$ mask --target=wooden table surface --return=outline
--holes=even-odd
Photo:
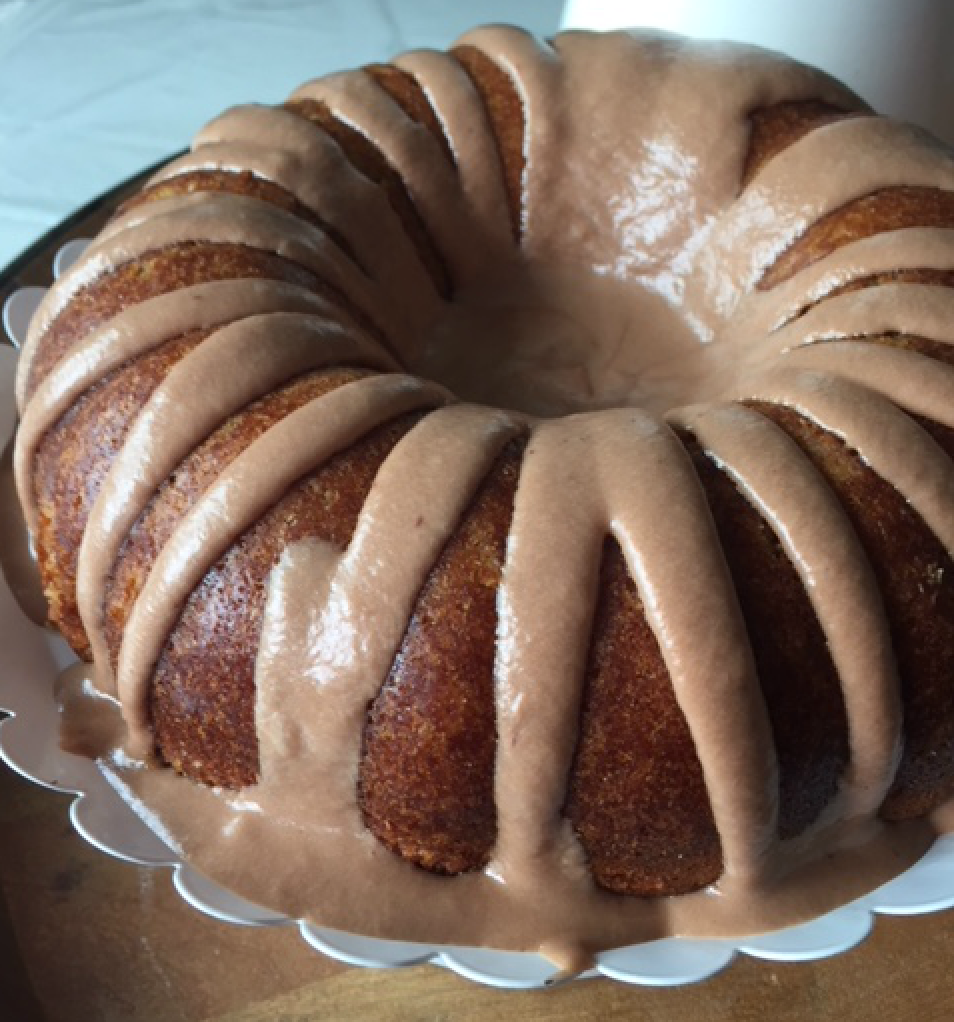
[[[440,1020],[684,1020],[812,1020],[949,1022],[954,1015],[954,911],[924,917],[879,919],[872,936],[855,951],[819,963],[782,965],[741,958],[716,978],[693,986],[663,990],[629,987],[606,980],[582,981],[539,992],[508,992],[483,988],[433,966],[378,971],[344,967],[308,948],[293,929],[247,929],[207,919],[186,905],[174,891],[168,870],[139,868],[113,860],[89,846],[73,832],[67,814],[69,798],[37,788],[0,765],[0,1018],[4,1022],[298,1022],[315,1019],[433,1022]]]
[[[315,1019],[387,1019],[391,1022],[512,1019],[535,1020],[696,1019],[741,1022],[751,1019],[904,1022],[950,1022],[954,1017],[954,911],[911,919],[879,919],[873,935],[857,950],[820,963],[780,965],[742,958],[715,979],[694,986],[665,990],[630,987],[604,980],[578,982],[541,992],[508,992],[479,987],[433,966],[381,971],[348,968],[328,960],[304,944],[293,929],[246,929],[208,920],[179,899],[166,870],[155,871],[118,862],[91,848],[75,834],[68,819],[68,799],[35,787],[0,765],[0,1022],[298,1022]],[[131,184],[84,210],[0,277],[0,301],[17,286],[49,283],[51,254],[65,239],[94,233]]]

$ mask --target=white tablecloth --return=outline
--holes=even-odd
[[[195,130],[226,106],[245,101],[278,102],[300,82],[332,70],[387,58],[405,48],[446,45],[467,28],[483,22],[508,21],[545,34],[557,30],[561,0],[464,0],[78,0],[0,0],[0,267],[75,208],[145,166],[186,145]]]

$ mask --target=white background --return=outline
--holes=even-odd
[[[199,126],[228,106],[247,101],[278,102],[302,81],[333,70],[388,58],[401,50],[425,46],[443,47],[474,24],[497,21],[517,22],[538,33],[551,34],[559,27],[561,0],[213,0],[0,0],[0,268],[75,208],[145,166],[186,145]]]
[[[333,70],[387,58],[406,48],[444,47],[468,27],[485,22],[508,21],[546,35],[560,27],[562,0],[0,0],[0,267],[75,208],[144,167],[187,145],[192,133],[225,107],[247,101],[278,102],[302,81]],[[954,0],[567,0],[565,21],[570,25],[602,28],[641,23],[698,35],[755,41],[820,65],[844,79],[880,110],[923,123],[954,143]]]

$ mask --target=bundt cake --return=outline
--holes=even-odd
[[[281,107],[234,107],[200,130],[191,153],[166,165],[118,214],[42,302],[20,360],[16,476],[55,625],[94,670],[98,693],[73,694],[65,716],[122,711],[121,746],[91,750],[199,867],[267,905],[360,933],[507,947],[608,947],[667,932],[731,932],[769,928],[856,895],[911,863],[945,824],[954,777],[954,157],[919,129],[882,118],[828,76],[764,50],[646,33],[564,33],[544,42],[509,27],[471,31],[446,53],[425,51],[304,84]]]

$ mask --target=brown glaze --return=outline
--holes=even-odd
[[[213,794],[146,769],[122,777],[175,828],[202,867],[283,910],[372,934],[529,947],[593,948],[668,932],[732,932],[799,919],[883,878],[924,847],[930,828],[883,823],[925,815],[952,794],[954,727],[947,712],[954,632],[947,550],[954,549],[950,265],[954,159],[915,132],[873,116],[837,82],[770,54],[651,35],[565,33],[546,45],[514,29],[469,32],[447,55],[422,52],[303,85],[282,108],[237,107],[202,129],[193,152],[158,174],[43,301],[22,356],[18,395],[25,415],[16,473],[57,618],[78,652],[95,651],[99,684],[118,693],[128,732],[127,751],[226,790]],[[470,405],[398,368],[519,413]],[[291,869],[265,878],[254,867],[264,854]]]
[[[286,189],[275,183],[258,177],[250,172],[229,172],[221,170],[184,172],[172,177],[164,177],[130,198],[118,208],[117,214],[121,215],[144,203],[204,192],[228,192],[258,199],[279,207],[301,219],[318,227],[334,241],[350,259],[356,260],[355,254],[344,236],[316,212],[310,209]]]
[[[759,411],[783,427],[811,457],[840,498],[864,546],[876,576],[888,616],[901,679],[905,737],[904,748],[894,785],[881,812],[889,820],[920,816],[943,803],[954,789],[954,724],[943,709],[950,702],[954,660],[954,577],[949,556],[923,521],[892,487],[873,473],[844,442],[792,410],[775,405],[758,404]],[[950,430],[934,429],[950,437]]]
[[[814,300],[798,312],[794,318],[804,315],[821,302],[840,295],[893,283],[909,283],[943,287],[954,287],[954,270],[910,268],[912,269],[899,269],[858,278],[833,287],[830,291]],[[945,345],[937,345],[942,349]]]
[[[850,760],[848,726],[839,676],[831,659],[826,640],[800,577],[767,522],[749,505],[730,480],[695,442],[689,441],[690,452],[707,495],[747,625],[772,728],[779,769],[779,835],[784,839],[802,833],[832,800]]]
[[[954,346],[944,342],[935,341],[927,338],[898,333],[876,334],[867,335],[862,339],[864,344],[874,344],[903,351],[907,351],[923,355],[934,360],[954,366]],[[838,343],[837,339],[831,338],[827,340],[818,339],[803,345],[806,349],[811,345],[829,343]]]
[[[402,179],[387,163],[378,148],[355,129],[333,114],[323,100],[295,99],[284,104],[288,110],[312,122],[328,134],[341,148],[348,159],[361,172],[382,188],[405,229],[440,294],[445,297],[449,296],[451,286],[446,269],[418,213]]]
[[[228,419],[179,465],[139,517],[120,550],[105,591],[104,635],[111,654],[112,665],[115,670],[122,635],[129,613],[158,554],[170,537],[178,522],[228,463],[274,424],[304,404],[341,385],[364,375],[360,370],[338,370],[310,374],[275,390]]]
[[[189,601],[158,662],[149,704],[158,747],[165,761],[198,780],[238,788],[253,783],[259,770],[254,711],[254,655],[261,629],[267,576],[286,546],[306,538],[318,539],[344,549],[376,472],[388,452],[415,420],[409,417],[382,428],[343,455],[336,458],[294,488],[212,568]]]
[[[57,316],[33,365],[26,386],[27,393],[31,394],[72,345],[128,306],[140,303],[154,296],[183,288],[200,281],[262,278],[279,280],[327,294],[327,287],[302,267],[278,256],[233,245],[187,244],[156,252],[120,267],[112,274],[105,275],[79,291],[64,312]]]
[[[897,186],[874,192],[850,203],[813,224],[798,244],[778,258],[757,284],[760,289],[768,290],[783,282],[808,265],[843,246],[874,234],[914,227],[954,228],[954,193],[932,188]]]

